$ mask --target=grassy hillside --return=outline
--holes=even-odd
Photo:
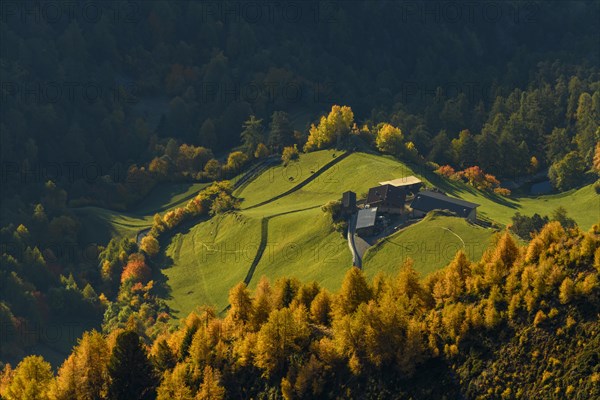
[[[332,290],[338,289],[344,273],[351,264],[351,256],[346,240],[340,233],[334,232],[320,206],[331,200],[339,199],[342,191],[353,190],[360,194],[380,181],[406,175],[406,165],[388,158],[361,153],[352,154],[300,189],[276,201],[254,208],[247,208],[283,193],[311,177],[310,170],[315,171],[332,159],[333,151],[319,151],[301,155],[301,160],[286,167],[278,166],[271,167],[235,194],[242,198],[241,211],[235,214],[227,214],[199,224],[187,232],[177,235],[164,245],[171,264],[165,271],[171,291],[169,305],[183,315],[194,309],[198,304],[211,304],[220,309],[227,305],[227,291],[236,283],[249,277],[249,287],[254,287],[263,274],[273,279],[282,276],[294,276],[302,280],[317,280],[324,286]],[[264,250],[260,258],[255,257],[263,236]],[[290,171],[298,171],[293,182],[285,178]],[[213,250],[206,250],[209,243],[214,244]],[[206,252],[213,253],[208,257],[202,257]]]
[[[414,267],[422,277],[447,265],[454,257],[456,251],[463,249],[471,260],[479,260],[495,231],[472,224],[461,218],[448,216],[437,213],[432,213],[423,220],[397,232],[367,250],[363,262],[363,268],[368,276],[372,277],[380,271],[393,275],[398,272],[405,259],[409,257],[414,260]]]
[[[211,184],[209,183],[187,183],[168,183],[159,185],[153,189],[151,193],[137,206],[135,212],[138,214],[143,214],[147,215],[165,211],[182,205],[192,198],[201,190]]]
[[[301,155],[301,161],[297,162],[291,162],[288,166],[280,165],[274,166],[268,169],[262,174],[251,182],[233,193],[243,200],[243,206],[246,208],[285,192],[311,176],[314,171],[316,171],[332,160],[334,154],[340,155],[340,152],[325,150]]]
[[[317,280],[325,287],[331,290],[338,289],[345,273],[352,262],[351,256],[346,239],[338,232],[333,231],[328,217],[318,207],[313,209],[278,216],[270,218],[268,222],[268,231],[267,248],[254,273],[251,287],[255,286],[261,276],[265,275],[272,280],[282,277],[296,277],[303,281]]]
[[[415,171],[405,164],[390,157],[363,153],[353,153],[314,178],[314,173],[332,160],[334,151],[326,150],[301,155],[300,160],[285,167],[281,165],[271,167],[234,193],[242,199],[240,211],[200,223],[189,231],[178,234],[167,243],[163,243],[170,265],[165,271],[171,291],[170,305],[183,316],[200,304],[211,304],[221,309],[227,305],[228,289],[238,282],[246,280],[252,289],[263,274],[273,280],[282,276],[294,276],[302,280],[316,280],[329,289],[337,291],[344,273],[351,264],[351,255],[344,237],[333,231],[320,206],[331,200],[339,199],[343,191],[354,190],[360,197],[380,181],[411,175],[419,175],[427,184],[438,186],[452,195],[481,204],[479,213],[502,224],[508,223],[516,210],[528,214],[536,212],[547,214],[561,204],[585,229],[592,224],[588,211],[597,199],[591,186],[560,195],[543,197],[539,199],[527,198],[506,199],[487,195],[461,183],[447,181],[428,171]],[[465,248],[470,259],[479,259],[494,232],[471,224],[462,219],[440,215],[434,215],[394,235],[367,252],[364,262],[365,272],[371,276],[380,271],[394,273],[407,255],[415,259],[415,267],[423,276],[446,265],[458,249]],[[293,189],[308,180],[306,184],[285,196],[269,202],[273,198]],[[338,150],[335,157],[342,156]]]
[[[514,212],[548,214],[558,206],[564,206],[584,230],[597,221],[600,203],[591,186],[557,195],[505,199],[480,192],[460,182],[450,182],[427,170],[413,170],[409,166],[390,157],[364,153],[353,153],[344,159],[340,151],[323,150],[301,155],[300,160],[285,167],[281,165],[271,167],[233,193],[242,200],[240,212],[212,218],[161,242],[167,258],[164,271],[171,291],[169,305],[183,316],[200,304],[209,304],[221,309],[227,305],[228,290],[237,282],[245,280],[253,288],[263,274],[272,279],[282,276],[294,276],[302,280],[316,280],[329,289],[337,291],[344,273],[351,264],[351,255],[344,237],[332,229],[320,206],[331,200],[339,199],[343,191],[353,190],[361,197],[377,182],[416,174],[429,185],[439,187],[451,195],[481,204],[478,213],[501,224],[508,224]],[[440,215],[434,215],[397,233],[369,250],[364,259],[365,272],[371,276],[380,271],[394,273],[408,255],[415,260],[415,267],[423,276],[446,265],[457,249],[464,248],[471,259],[479,259],[494,231],[472,225],[461,219]],[[183,204],[207,184],[173,184],[158,186],[132,213],[121,213],[93,207],[76,209],[84,222],[83,226],[90,241],[105,243],[114,235],[134,237],[137,231],[150,225],[154,212],[163,213],[172,208]],[[333,160],[338,161],[319,175],[318,171]],[[291,190],[289,194],[275,200],[270,200]]]
[[[165,249],[168,267],[163,270],[167,278],[171,293],[168,303],[178,314],[184,316],[197,306],[203,304],[216,306],[219,310],[227,306],[227,297],[229,289],[244,279],[257,250],[260,239],[260,220],[237,214],[230,213],[199,223],[188,232],[175,235]]]
[[[363,153],[354,153],[334,165],[321,175],[297,191],[283,198],[257,209],[269,208],[266,212],[279,213],[324,204],[329,201],[340,199],[342,192],[349,190],[355,191],[359,196],[366,193],[368,189],[382,181],[414,174],[412,170],[404,164],[396,160],[386,157]],[[286,191],[295,185],[284,183],[285,179],[281,177],[281,167],[274,167],[264,172],[263,176],[247,186],[239,195],[243,198],[242,208],[246,208]],[[310,171],[314,166],[315,158],[323,160],[323,164],[331,160],[331,151],[319,151],[301,155],[300,162],[292,163],[286,168],[301,171]],[[304,174],[301,180],[309,179],[310,175]],[[250,197],[251,193],[256,193],[252,196],[260,196],[260,200]],[[265,175],[280,178],[270,180]]]

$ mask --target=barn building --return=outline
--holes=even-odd
[[[376,207],[380,213],[403,214],[406,197],[406,192],[404,188],[389,184],[379,186],[370,188],[367,196],[366,205],[371,208]]]
[[[477,220],[476,209],[479,205],[474,203],[451,197],[441,193],[432,191],[421,191],[416,194],[410,205],[413,217],[421,217],[433,210],[448,210],[454,213],[473,222]]]

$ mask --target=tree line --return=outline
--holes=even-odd
[[[519,246],[508,231],[499,233],[480,260],[469,260],[461,250],[446,267],[421,280],[408,259],[398,267],[397,276],[376,275],[370,280],[357,267],[349,269],[338,292],[331,293],[315,282],[303,283],[291,278],[281,278],[274,283],[263,277],[252,292],[242,282],[229,291],[230,310],[220,317],[213,308],[201,307],[180,322],[177,328],[163,330],[154,340],[146,340],[135,317],[125,326],[103,334],[93,331],[85,333],[56,374],[40,356],[28,356],[15,367],[5,365],[0,382],[0,394],[9,400],[25,398],[58,399],[106,398],[111,399],[213,399],[242,397],[299,399],[319,397],[324,398],[413,398],[449,396],[504,398],[539,396],[598,397],[599,366],[582,360],[598,357],[597,309],[600,305],[600,227],[596,224],[586,233],[577,228],[566,228],[556,221],[545,225],[527,246]]]

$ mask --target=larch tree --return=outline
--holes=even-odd
[[[331,296],[326,289],[322,289],[315,297],[312,302],[310,306],[310,315],[312,322],[325,326],[330,326],[331,322],[332,301]]]
[[[79,374],[78,367],[76,363],[76,354],[72,353],[63,363],[59,369],[57,377],[51,386],[50,397],[54,400],[65,400],[78,399],[78,392],[77,394],[79,379]]]
[[[253,311],[252,301],[249,290],[247,288],[245,283],[241,282],[230,290],[228,299],[231,306],[229,313],[233,321],[243,324],[247,323],[251,318]]]
[[[300,288],[300,283],[298,279],[294,278],[281,277],[277,280],[274,285],[273,296],[273,305],[277,308],[281,308],[288,307],[296,296]]]
[[[51,384],[54,378],[51,365],[40,356],[28,356],[21,361],[17,366],[10,382],[4,394],[7,400],[48,400]]]
[[[368,302],[372,297],[371,288],[370,288],[362,271],[356,267],[352,267],[345,275],[341,288],[335,302],[334,311],[335,315],[345,315],[354,312],[360,304]]]
[[[310,333],[305,309],[301,307],[293,311],[288,308],[273,311],[270,315],[268,320],[261,328],[258,335],[255,352],[255,365],[263,371],[265,376],[270,376],[285,369],[287,358],[295,352],[300,350],[308,338]]]
[[[166,340],[163,339],[158,342],[156,353],[153,358],[154,364],[157,370],[163,373],[168,370],[173,369],[177,363],[177,359],[171,348]]]
[[[225,399],[226,392],[224,387],[220,383],[221,376],[219,371],[207,366],[203,372],[203,380],[195,399],[198,400],[221,400]]]
[[[258,330],[262,324],[268,320],[269,315],[273,308],[272,291],[270,284],[267,278],[263,275],[257,285],[254,295],[253,304],[252,324],[255,330]]]
[[[161,382],[157,389],[157,400],[194,400],[193,392],[189,386],[189,381],[191,380],[191,376],[188,365],[184,363],[180,363],[171,371],[166,371],[164,374]]]

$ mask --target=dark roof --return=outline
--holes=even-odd
[[[474,209],[480,205],[448,196],[437,192],[429,191],[421,191],[416,194],[410,206],[417,211],[427,212],[438,209],[441,210],[448,210],[454,212],[462,217],[466,217]]]
[[[371,227],[375,225],[376,218],[377,212],[377,207],[373,207],[375,208],[370,208],[360,209],[357,216],[357,220],[356,229],[359,229]]]
[[[406,192],[403,188],[395,186],[388,184],[370,188],[369,190],[366,203],[372,205],[377,205],[384,202],[390,205],[398,207],[403,207],[406,197]]]
[[[356,193],[355,193],[351,191],[348,191],[343,193],[342,201],[342,205],[344,208],[348,208],[355,207],[356,205]]]

